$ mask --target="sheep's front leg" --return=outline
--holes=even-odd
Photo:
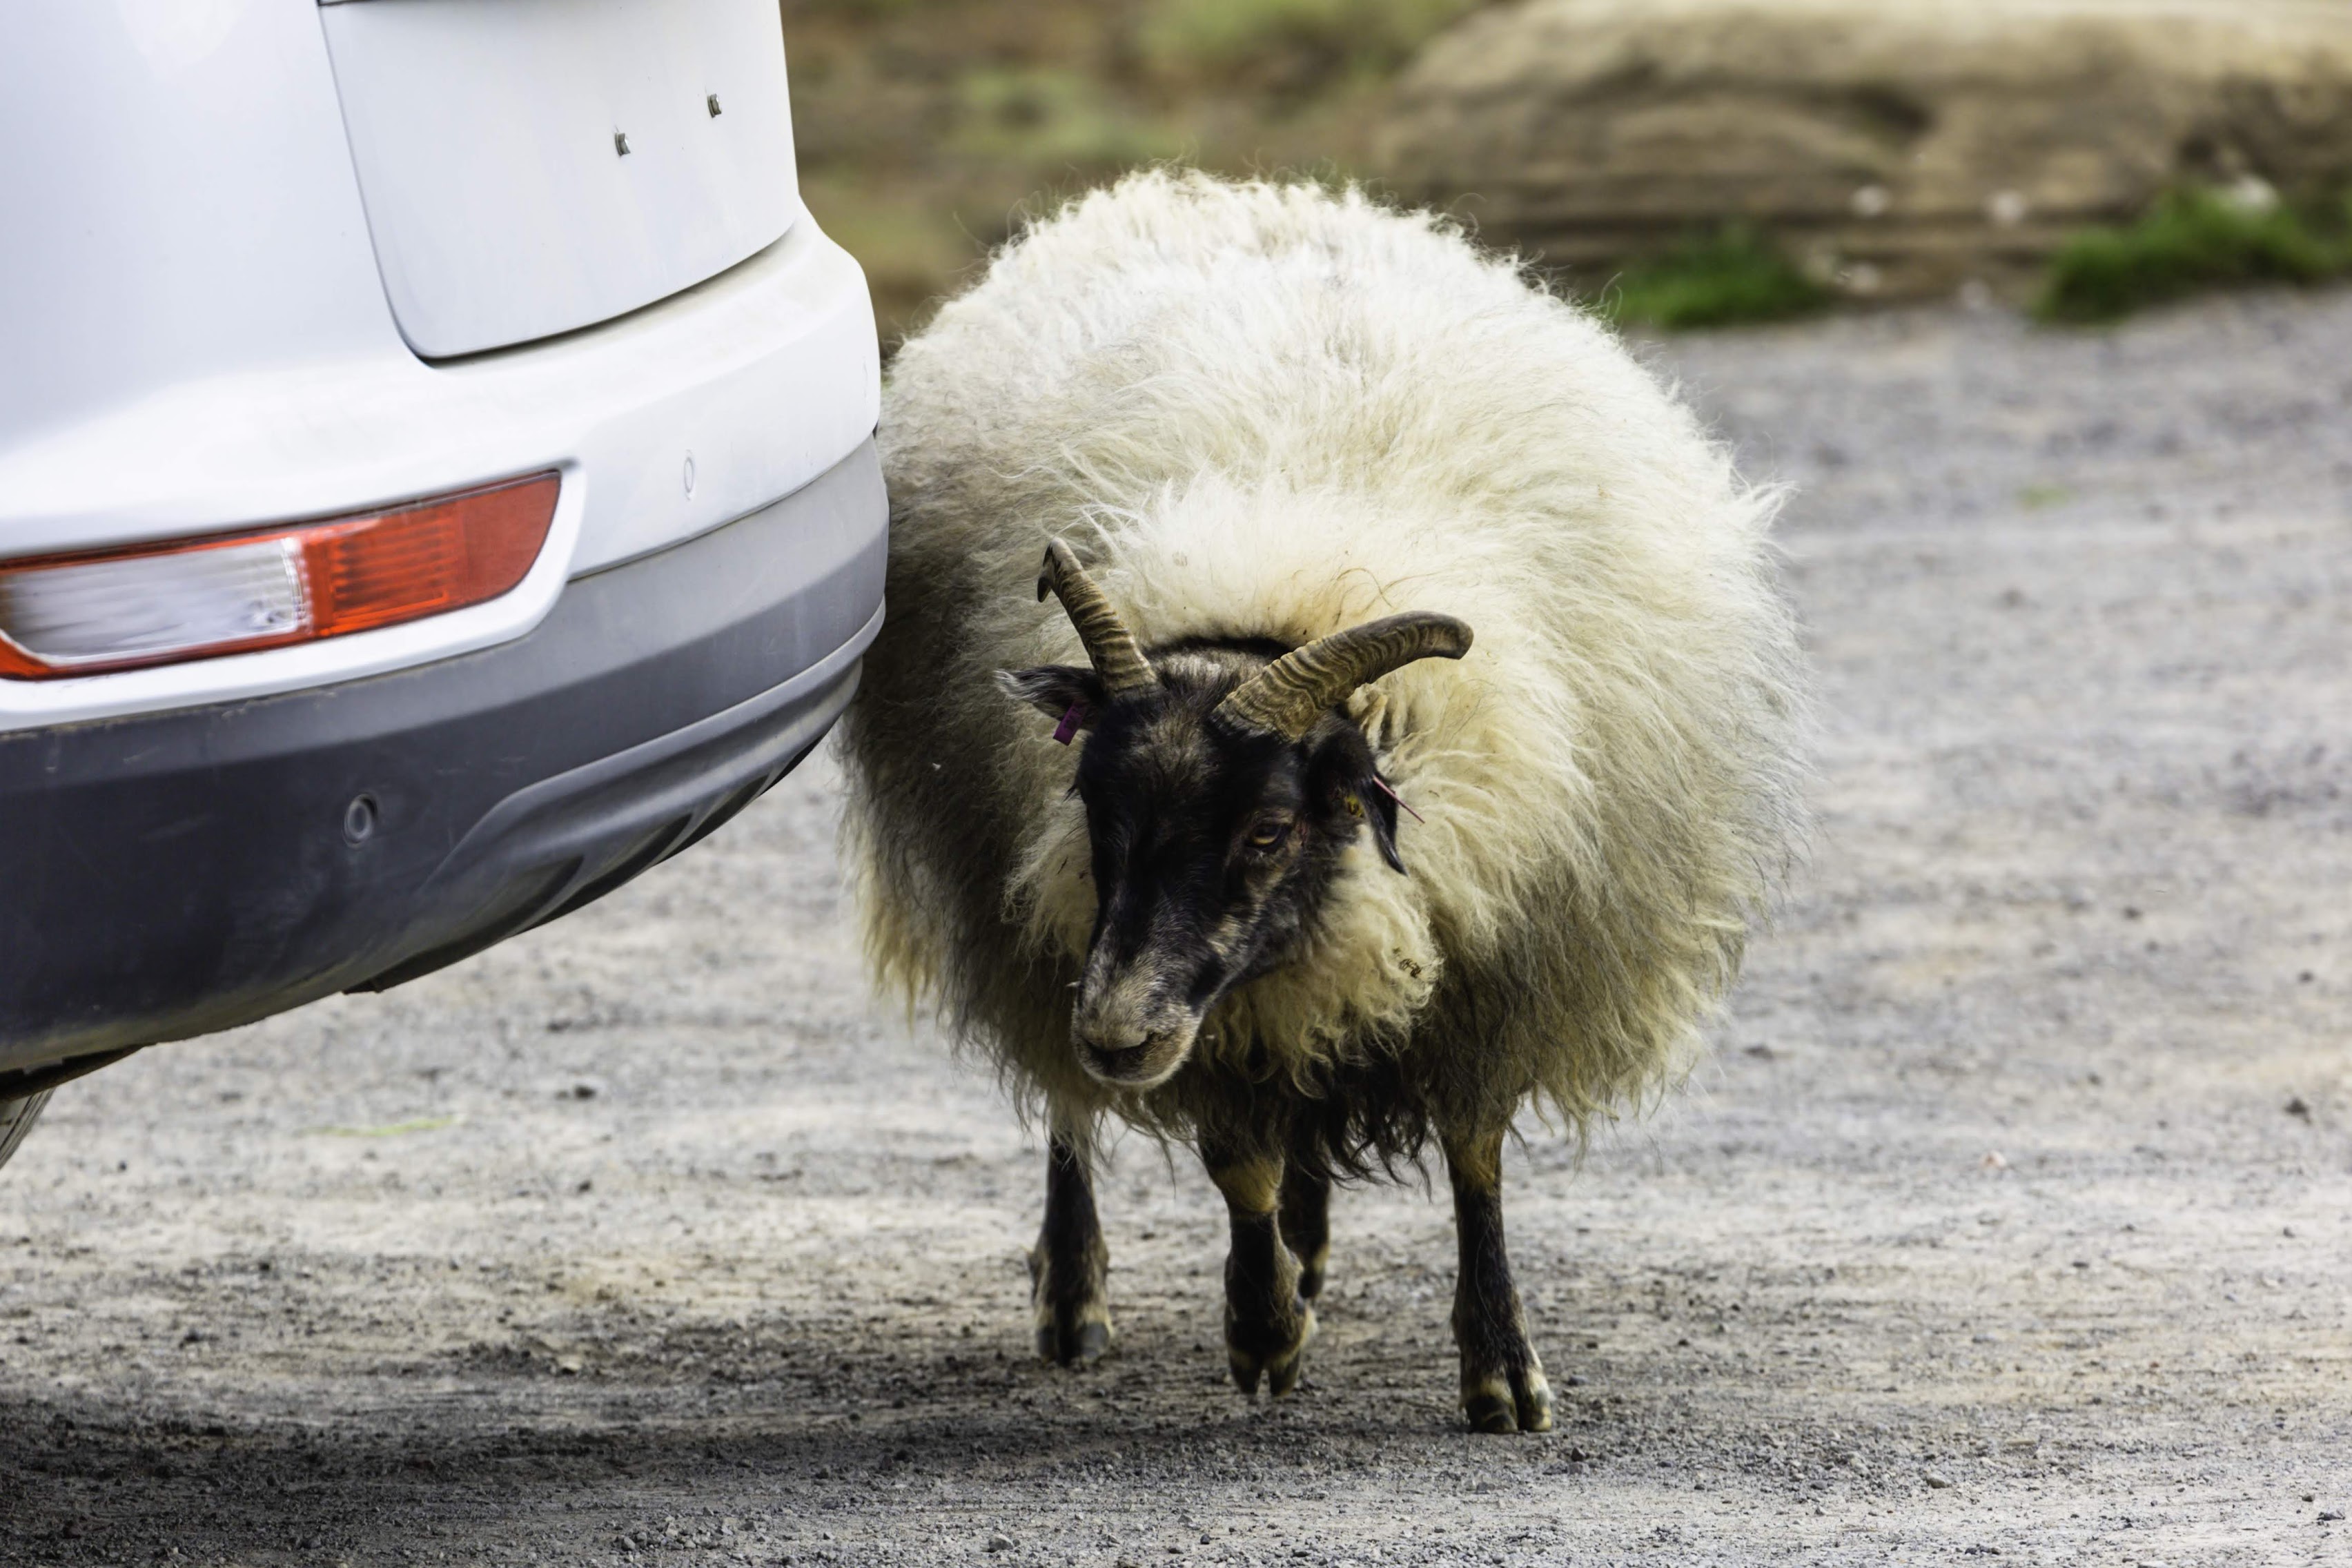
[[[1295,1389],[1303,1368],[1305,1348],[1317,1328],[1313,1311],[1300,1294],[1301,1269],[1298,1258],[1284,1242],[1277,1215],[1283,1184],[1283,1161],[1261,1155],[1225,1160],[1207,1150],[1202,1152],[1209,1173],[1228,1204],[1232,1242],[1226,1267],[1225,1334],[1231,1372],[1241,1391],[1255,1395],[1263,1376],[1272,1395],[1282,1396]]]
[[[1462,1404],[1472,1427],[1484,1433],[1544,1432],[1551,1428],[1550,1394],[1537,1354],[1528,1341],[1524,1315],[1506,1254],[1499,1184],[1503,1131],[1443,1139],[1455,1205],[1459,1268],[1453,1321],[1460,1354]]]
[[[1088,1158],[1079,1142],[1056,1131],[1049,1142],[1045,1213],[1038,1239],[1030,1255],[1036,1348],[1041,1359],[1065,1365],[1094,1363],[1107,1352],[1112,1340],[1107,1294],[1108,1252],[1094,1203]]]
[[[1319,1295],[1325,1280],[1329,1249],[1328,1205],[1332,1184],[1328,1176],[1316,1174],[1295,1161],[1287,1166],[1281,1185],[1279,1228],[1282,1239],[1300,1261],[1301,1270],[1297,1284],[1298,1296],[1310,1303]]]

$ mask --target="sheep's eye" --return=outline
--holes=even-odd
[[[1290,832],[1292,825],[1288,820],[1268,819],[1255,825],[1245,839],[1248,847],[1255,850],[1268,850],[1278,845]]]

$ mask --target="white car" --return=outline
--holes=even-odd
[[[394,986],[580,907],[709,833],[795,765],[845,705],[880,618],[887,510],[871,438],[878,409],[877,336],[862,272],[799,205],[776,0],[32,0],[12,10],[0,58],[0,1159],[52,1085],[144,1045],[236,1026],[335,992]]]

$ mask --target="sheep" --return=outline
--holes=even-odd
[[[1522,1106],[1572,1136],[1682,1078],[1801,838],[1803,668],[1767,535],[1778,495],[1743,483],[1690,413],[1598,321],[1434,217],[1389,211],[1359,192],[1160,170],[1081,197],[1018,237],[896,357],[880,435],[893,510],[886,621],[845,724],[845,850],[875,972],[991,1062],[1049,1133],[1045,1214],[1030,1265],[1036,1350],[1050,1362],[1089,1363],[1110,1346],[1107,1254],[1090,1182],[1107,1118],[1195,1148],[1230,1211],[1224,1342],[1243,1393],[1296,1387],[1327,1267],[1333,1182],[1415,1167],[1433,1136],[1453,1188],[1460,1258],[1454,1314],[1464,1412],[1477,1431],[1547,1430],[1551,1401],[1503,1247],[1499,1158]]]

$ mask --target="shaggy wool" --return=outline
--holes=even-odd
[[[1366,1118],[1357,1135],[1390,1155],[1437,1121],[1496,1125],[1532,1094],[1573,1130],[1682,1075],[1802,833],[1801,662],[1767,533],[1778,496],[1743,484],[1722,449],[1604,324],[1432,216],[1389,211],[1358,191],[1150,171],[1076,200],[1022,233],[896,357],[879,432],[893,509],[886,623],[843,731],[853,794],[844,835],[874,965],[1068,1125],[1107,1108],[1159,1131],[1187,1131],[1210,1077],[1280,1078],[1310,1094],[1376,1092],[1412,1103]],[[1095,910],[1074,757],[1034,710],[997,691],[995,670],[1086,659],[1066,616],[1032,592],[1046,542],[1065,538],[1145,646],[1225,636],[1299,643],[1396,610],[1439,610],[1475,629],[1466,658],[1416,662],[1360,692],[1351,707],[1406,805],[1401,876],[1363,838],[1349,854],[1311,952],[1221,1004],[1184,1075],[1150,1095],[1116,1097],[1079,1070],[1067,1011]]]

